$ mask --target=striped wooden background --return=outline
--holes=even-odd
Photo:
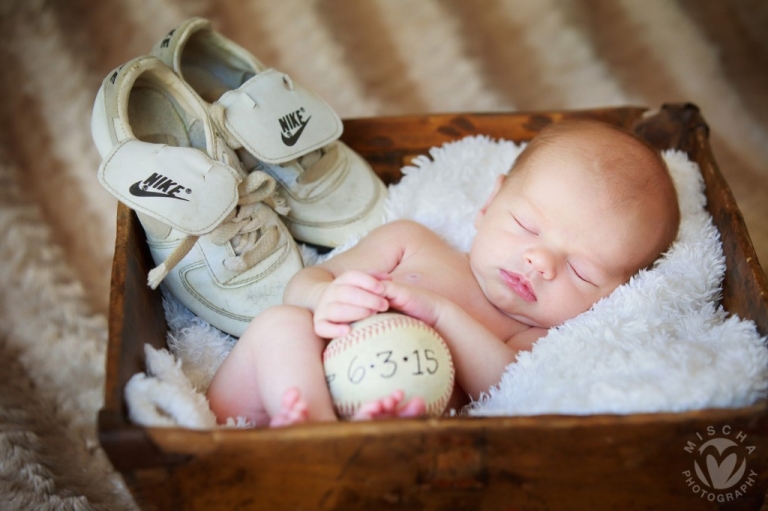
[[[266,64],[278,68],[320,93],[344,117],[455,111],[500,111],[577,108],[632,104],[655,107],[665,102],[691,101],[699,105],[712,130],[715,155],[741,206],[761,262],[768,263],[768,3],[764,0],[196,0],[5,0],[0,7],[0,120],[0,374],[14,376],[0,382],[0,460],[0,502],[11,496],[21,509],[30,504],[75,509],[126,509],[131,506],[94,444],[93,419],[100,403],[110,263],[114,236],[114,200],[99,186],[94,175],[99,161],[89,130],[91,107],[100,81],[110,69],[150,49],[168,30],[189,16],[209,17],[217,29],[251,51]]]

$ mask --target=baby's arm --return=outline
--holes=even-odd
[[[301,306],[313,312],[316,332],[320,337],[331,338],[344,335],[349,331],[349,323],[362,319],[375,313],[387,310],[389,304],[383,297],[384,286],[381,281],[399,264],[407,250],[408,240],[414,238],[407,234],[414,229],[414,223],[399,221],[386,224],[373,231],[350,249],[319,265],[305,268],[296,274],[289,283],[284,294],[284,303]]]
[[[386,282],[386,296],[393,308],[423,321],[437,330],[447,343],[452,355],[458,383],[466,393],[476,400],[492,386],[498,384],[507,366],[515,360],[520,348],[513,343],[508,343],[500,339],[461,308],[453,302],[441,296],[425,290],[393,282]]]

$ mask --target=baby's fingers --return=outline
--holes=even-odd
[[[409,286],[404,286],[394,282],[388,282],[384,285],[385,289],[383,296],[393,308],[400,309],[408,309],[410,304],[414,301],[416,297],[413,289]]]
[[[351,328],[349,324],[345,323],[341,324],[337,323],[333,323],[325,320],[319,320],[314,323],[315,334],[322,338],[328,339],[332,339],[346,335],[350,332]]]
[[[387,310],[389,306],[389,300],[380,295],[353,285],[337,285],[334,289],[329,297],[329,304],[338,303],[344,305],[349,305],[381,312]]]
[[[316,310],[314,316],[316,324],[321,321],[325,321],[338,324],[345,323],[349,323],[363,319],[379,311],[360,306],[336,302],[328,304],[321,310]]]
[[[421,320],[430,325],[434,326],[437,320],[439,308],[438,304],[440,297],[423,289],[391,282],[386,282],[384,296],[388,300],[390,307],[403,313]]]
[[[376,294],[382,294],[384,291],[384,285],[381,281],[386,274],[370,274],[362,271],[353,270],[344,273],[335,279],[340,284],[345,284],[361,288]]]

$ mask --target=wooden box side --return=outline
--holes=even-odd
[[[707,187],[706,192],[709,210],[720,233],[726,260],[726,271],[723,286],[722,304],[730,313],[755,322],[759,332],[763,335],[768,335],[768,284],[764,270],[760,265],[742,215],[737,205],[729,186],[720,171],[711,151],[705,129],[699,129],[696,134],[700,141],[701,153],[700,165]]]
[[[547,124],[570,118],[586,118],[598,120],[630,129],[646,110],[638,107],[613,108],[552,112],[480,113],[457,113],[350,119],[344,120],[344,132],[341,138],[344,142],[364,157],[386,184],[397,182],[400,178],[400,169],[411,162],[415,156],[427,155],[430,149],[464,137],[481,135],[496,139],[505,139],[519,142],[529,140]]]
[[[112,270],[108,325],[108,339],[104,403],[98,417],[99,441],[118,470],[125,466],[131,466],[135,459],[147,465],[162,465],[171,460],[178,460],[177,456],[164,454],[147,436],[145,429],[130,422],[123,392],[127,381],[136,374],[144,371],[144,345],[149,344],[156,348],[166,348],[167,324],[163,310],[161,294],[147,286],[146,275],[153,265],[143,230],[134,212],[124,204],[118,204],[116,219],[116,239]]]
[[[699,165],[706,187],[707,207],[720,234],[726,261],[726,266],[721,303],[730,313],[754,321],[761,335],[768,335],[768,283],[763,269],[760,265],[743,218],[730,188],[718,167],[709,143],[709,129],[697,106],[690,104],[666,105],[655,115],[641,119],[633,127],[634,131],[660,149],[678,149],[685,152]]]
[[[760,509],[767,486],[765,455],[768,451],[767,423],[764,408],[744,408],[737,410],[708,410],[677,414],[658,414],[518,417],[510,418],[403,420],[360,423],[314,423],[281,430],[230,431],[220,434],[154,428],[150,431],[157,443],[171,450],[191,454],[188,462],[161,470],[137,470],[125,475],[146,511],[170,509],[200,510],[225,509],[261,510],[286,509],[368,510],[373,509],[473,510],[488,509],[676,509]],[[686,481],[695,481],[693,449],[701,445],[710,430],[740,435],[755,452],[748,460],[749,476],[742,480],[741,495],[726,504],[709,502]]]

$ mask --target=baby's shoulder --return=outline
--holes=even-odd
[[[405,246],[418,246],[438,244],[443,244],[443,240],[432,230],[428,227],[415,221],[414,220],[394,220],[383,225],[377,229],[378,232],[374,231],[379,237],[393,243]]]
[[[384,226],[394,231],[405,233],[415,234],[434,233],[429,228],[422,224],[413,220],[407,219],[400,219],[387,222]]]
[[[359,245],[365,247],[365,252],[382,255],[394,252],[398,261],[409,258],[417,254],[430,254],[430,257],[436,257],[450,251],[448,245],[435,233],[427,227],[417,222],[410,220],[396,220],[382,225],[370,233]]]
[[[406,219],[402,219],[392,221],[382,225],[371,234],[383,238],[389,238],[397,240],[400,242],[421,242],[434,239],[439,239],[436,233],[424,225],[412,220]]]

